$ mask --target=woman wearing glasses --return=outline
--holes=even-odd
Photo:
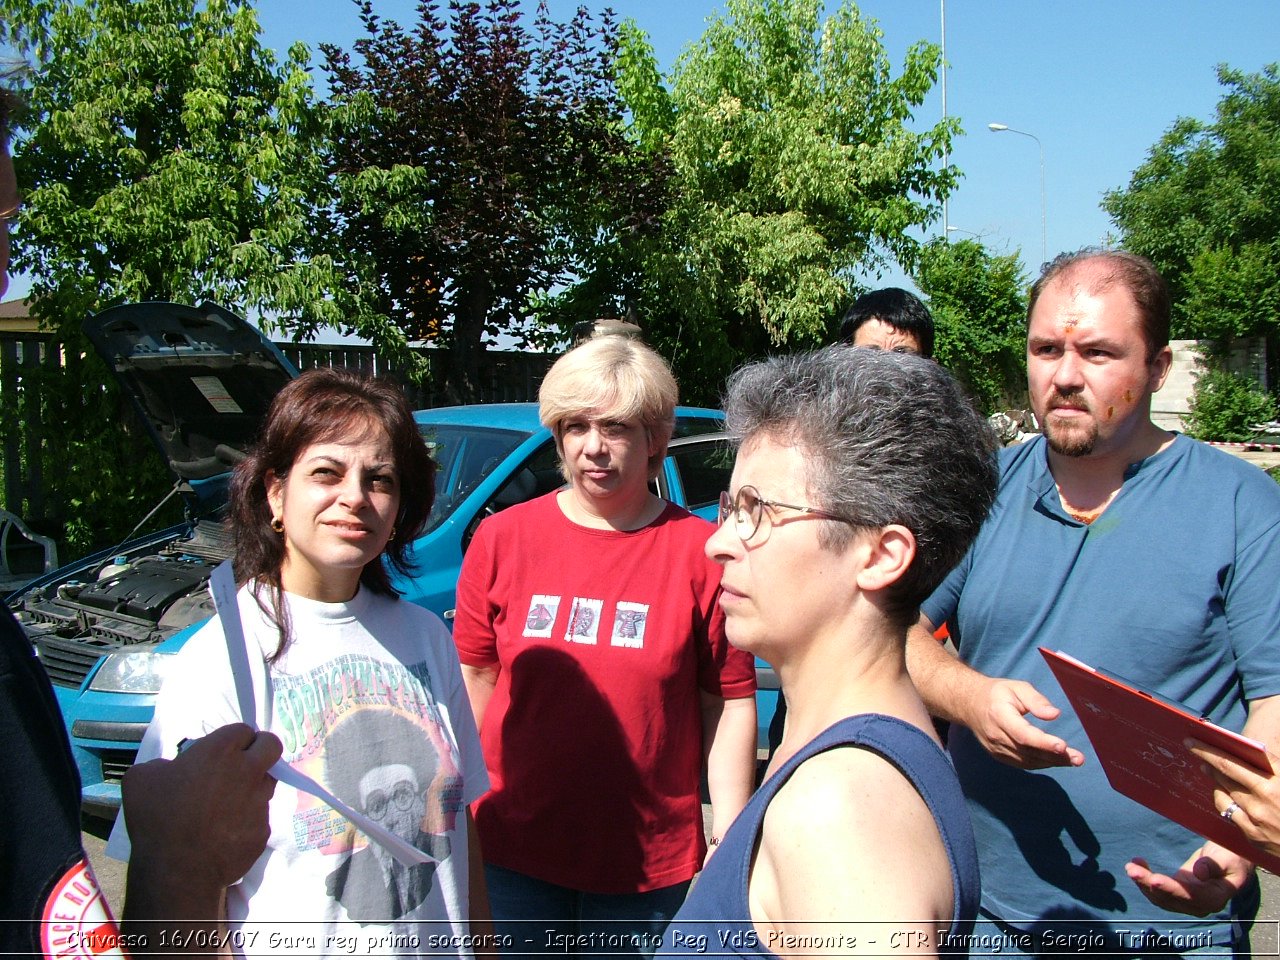
[[[752,786],[755,735],[754,670],[751,658],[728,647],[717,602],[719,571],[702,552],[713,526],[652,494],[648,485],[663,463],[673,424],[677,385],[664,362],[649,348],[618,335],[590,340],[558,360],[540,390],[540,416],[554,434],[568,487],[486,519],[468,549],[459,581],[454,632],[493,787],[475,806],[497,933],[511,933],[516,951],[651,954],[705,856],[698,775],[705,761],[717,838],[743,806]]]
[[[741,441],[729,492],[722,497],[722,523],[705,548],[723,569],[721,602],[731,643],[773,664],[790,707],[785,732],[762,785],[729,831],[666,935],[671,952],[695,951],[698,943],[712,942],[744,955],[929,954],[965,952],[979,896],[974,839],[958,783],[905,667],[905,641],[919,604],[965,553],[993,500],[996,487],[994,440],[944,369],[914,356],[836,346],[813,354],[771,360],[742,369],[731,379],[727,404],[729,430]]]
[[[434,614],[398,598],[389,575],[408,569],[408,548],[426,522],[434,496],[434,467],[400,388],[344,370],[316,369],[287,384],[274,400],[255,449],[235,470],[229,494],[242,639],[223,627],[224,611],[182,646],[169,671],[138,760],[174,756],[182,743],[223,724],[243,720],[280,737],[287,764],[317,781],[349,806],[426,855],[425,863],[404,863],[318,798],[280,782],[270,803],[270,838],[264,853],[224,897],[232,944],[247,954],[346,955],[355,952],[382,955],[470,955],[473,938],[488,932],[482,873],[470,865],[475,849],[466,805],[487,789],[488,781],[456,654],[446,627]],[[247,642],[255,716],[242,718],[229,645]]]

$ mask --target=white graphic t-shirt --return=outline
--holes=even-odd
[[[374,595],[363,587],[349,604],[326,604],[287,594],[293,643],[268,672],[265,659],[278,645],[278,633],[247,586],[236,594],[250,655],[258,727],[281,737],[284,761],[319,782],[340,799],[429,855],[428,863],[403,866],[322,801],[280,782],[271,802],[269,846],[242,881],[227,892],[233,947],[247,955],[319,956],[471,954],[467,921],[468,857],[465,809],[489,784],[451,636],[438,617],[413,604]],[[179,743],[241,719],[221,625],[216,618],[192,637],[175,657],[137,760],[175,756]]]

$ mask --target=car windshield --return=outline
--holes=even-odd
[[[719,432],[725,429],[724,419],[698,416],[678,416],[676,421],[672,438],[678,438]]]
[[[431,530],[439,526],[473,489],[530,436],[529,432],[470,425],[444,424],[420,424],[420,429],[438,468],[436,480],[436,498],[426,529]]]

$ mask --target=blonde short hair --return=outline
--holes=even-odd
[[[627,337],[608,335],[588,340],[568,352],[554,364],[542,382],[539,392],[539,413],[542,424],[552,430],[562,457],[562,425],[567,419],[589,413],[599,417],[641,423],[657,446],[649,462],[650,478],[658,476],[674,427],[674,413],[678,392],[676,381],[665,361],[648,346]]]

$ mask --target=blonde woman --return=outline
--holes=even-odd
[[[651,493],[650,482],[663,463],[674,422],[676,383],[665,363],[650,348],[623,337],[593,338],[561,358],[548,373],[540,392],[540,420],[554,432],[567,487],[485,520],[470,546],[460,576],[454,632],[493,787],[475,805],[497,933],[509,933],[518,951],[651,953],[705,857],[698,779],[705,763],[717,838],[743,807],[752,786],[755,733],[753,660],[728,646],[718,605],[719,573],[702,551],[713,526]]]

